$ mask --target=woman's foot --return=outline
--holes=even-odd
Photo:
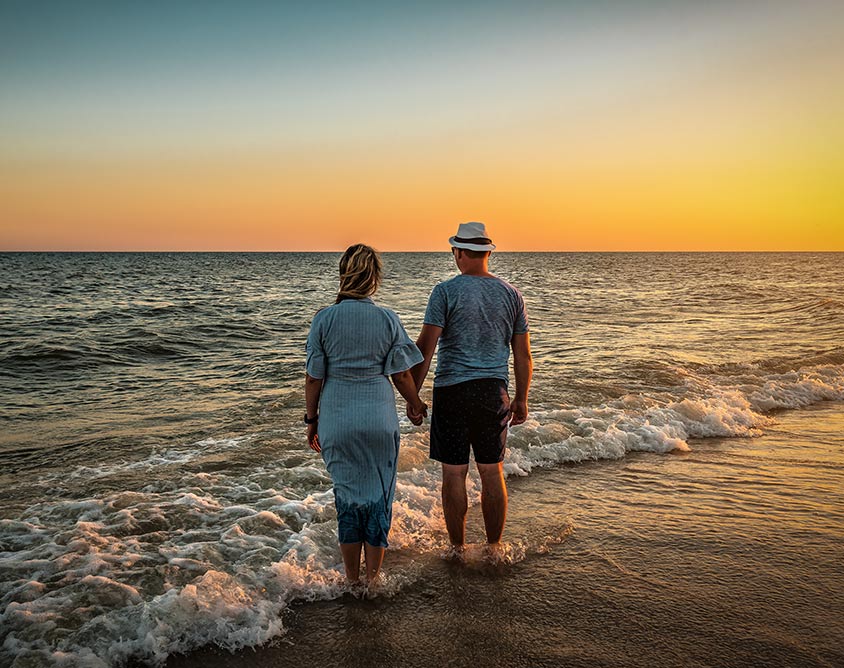
[[[381,572],[378,572],[371,578],[367,580],[364,586],[364,591],[367,598],[372,598],[378,595],[378,594],[383,587],[385,582],[385,578]]]
[[[346,589],[347,593],[359,599],[364,593],[366,589],[365,583],[360,578],[353,580],[346,578]]]
[[[361,557],[362,543],[340,543],[339,547],[343,558],[345,573],[347,582],[351,583],[359,580],[360,574],[360,561]]]
[[[366,567],[366,576],[368,584],[377,578],[385,555],[385,547],[373,546],[364,542],[364,547]]]

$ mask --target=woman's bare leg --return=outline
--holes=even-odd
[[[367,582],[373,582],[378,576],[385,554],[385,548],[373,546],[364,542],[364,547],[366,566],[366,576]]]
[[[346,577],[350,584],[359,581],[360,575],[360,563],[362,543],[358,543],[340,544],[340,548],[343,558],[345,569]],[[367,560],[367,569],[368,567],[368,558]]]

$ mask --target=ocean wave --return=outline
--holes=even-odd
[[[208,438],[200,440],[185,448],[169,448],[155,451],[141,459],[94,466],[79,466],[69,471],[64,471],[59,474],[46,474],[43,480],[66,479],[75,479],[94,480],[129,471],[144,471],[162,468],[183,466],[203,457],[220,454],[237,449],[253,441],[258,434],[245,434],[240,436],[225,438]]]
[[[83,343],[75,342],[71,344],[64,344],[38,343],[21,345],[8,349],[6,353],[0,356],[0,369],[7,373],[15,374],[34,371],[53,371],[63,369],[74,369],[95,367],[108,361],[108,355],[94,349]]]
[[[318,457],[306,453],[297,465],[250,469],[244,472],[190,472],[190,464],[204,453],[248,448],[254,433],[242,437],[207,439],[181,451],[163,451],[142,460],[70,472],[70,476],[98,478],[132,468],[152,471],[161,467],[183,467],[178,483],[151,475],[144,489],[79,500],[61,500],[33,505],[17,519],[0,522],[0,653],[23,664],[110,666],[136,659],[159,664],[171,654],[212,643],[231,650],[260,644],[284,632],[282,611],[293,601],[331,599],[348,593],[342,579],[342,559],[336,543],[336,520],[331,482]],[[677,374],[683,384],[675,393],[627,394],[599,405],[549,407],[533,412],[526,423],[511,429],[504,466],[507,475],[527,476],[535,469],[593,460],[618,459],[632,452],[670,453],[699,447],[697,439],[757,436],[773,421],[771,410],[802,407],[824,400],[844,400],[844,365],[819,365],[773,373],[754,363],[725,369],[687,369]],[[390,548],[414,555],[443,552],[449,544],[441,516],[438,468],[428,460],[426,430],[404,423]],[[511,563],[546,551],[572,531],[565,524],[551,535],[515,540],[504,553]],[[399,562],[391,570],[381,595],[393,595],[420,577],[419,566]],[[480,502],[480,482],[474,470],[467,481],[470,504]],[[476,550],[470,552],[470,561],[481,562]]]
[[[24,663],[114,666],[132,659],[161,664],[171,653],[184,652],[211,643],[232,650],[260,644],[283,632],[282,612],[291,602],[331,599],[349,593],[342,574],[342,558],[336,543],[336,522],[330,478],[313,457],[299,466],[284,470],[284,488],[267,487],[258,482],[280,472],[261,469],[242,477],[203,473],[185,475],[177,490],[164,483],[152,483],[139,492],[121,492],[98,498],[36,504],[25,512],[20,520],[0,520],[0,642],[4,656]],[[391,547],[415,553],[446,550],[448,543],[441,518],[438,475],[430,467],[403,469],[397,484]],[[498,559],[506,565],[546,551],[569,535],[571,527],[563,524],[555,533],[509,543]],[[377,595],[392,596],[420,577],[419,567],[412,563],[391,569]],[[486,563],[478,547],[467,554],[469,568],[482,568]],[[474,473],[468,483],[470,502],[479,503],[479,481]],[[412,433],[408,440],[421,448],[422,433]]]
[[[197,335],[211,339],[224,339],[254,341],[266,341],[271,334],[269,330],[257,322],[249,320],[240,321],[228,320],[215,324],[199,324],[190,326],[182,335]],[[302,328],[295,327],[297,331]]]
[[[686,368],[674,366],[675,372],[685,378],[696,375],[702,378],[719,379],[727,383],[741,377],[749,377],[752,382],[758,382],[768,376],[809,370],[822,367],[844,367],[844,347],[835,347],[824,350],[820,350],[812,354],[804,354],[799,356],[777,355],[739,362],[709,363],[688,364]]]
[[[139,493],[117,493],[104,498],[41,504],[30,509],[26,520],[0,520],[0,571],[4,575],[0,603],[2,653],[24,664],[103,666],[121,665],[131,658],[159,664],[170,655],[212,643],[229,650],[258,645],[283,632],[282,612],[291,602],[334,599],[350,592],[342,574],[342,559],[336,543],[336,524],[331,487],[298,498],[222,476],[198,474],[185,481],[187,487],[172,491],[149,489]],[[437,478],[415,471],[404,474],[397,490],[391,546],[420,550],[420,535],[424,548],[444,552],[448,544],[442,526],[437,526],[439,496]],[[544,554],[569,535],[572,526],[564,524],[552,534],[509,543],[497,558],[497,563],[513,564],[533,554]],[[393,596],[421,576],[418,564],[391,570],[377,590],[377,596]],[[478,546],[470,546],[467,556],[468,568],[484,568],[487,562]],[[478,480],[470,480],[470,497],[478,502]]]
[[[179,303],[167,302],[140,302],[132,305],[132,311],[141,317],[154,316],[168,316],[184,312],[194,312],[200,308],[195,304],[190,302]]]
[[[18,345],[0,356],[0,369],[8,374],[17,375],[33,372],[54,372],[83,369],[91,369],[104,366],[129,366],[162,359],[193,359],[202,349],[202,345],[189,337],[181,339],[167,338],[151,331],[124,338],[119,341],[107,341],[96,344],[73,340],[66,343],[39,343]]]
[[[142,364],[149,361],[179,359],[185,360],[195,358],[201,347],[197,342],[186,340],[169,340],[159,337],[161,340],[132,341],[109,347],[110,359],[117,363],[121,362],[131,364]]]
[[[592,460],[617,459],[631,452],[662,453],[691,450],[689,439],[751,437],[761,435],[765,426],[773,423],[770,411],[802,408],[819,402],[844,400],[844,365],[818,365],[780,373],[767,373],[752,364],[733,368],[733,375],[708,375],[686,372],[684,376],[683,398],[667,399],[663,396],[627,395],[597,407],[582,407],[534,412],[525,424],[511,430],[505,468],[509,474],[526,475],[534,468]]]
[[[838,299],[828,298],[815,298],[796,304],[768,311],[769,314],[786,313],[801,313],[805,312],[812,313],[829,311],[839,313],[844,313],[844,301]]]

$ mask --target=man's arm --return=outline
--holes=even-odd
[[[428,324],[424,324],[418,338],[416,344],[423,356],[424,360],[412,368],[411,372],[418,391],[422,386],[429,370],[433,355],[442,332],[444,328],[437,326]]]
[[[394,385],[401,395],[407,401],[407,414],[412,423],[417,426],[422,424],[423,418],[427,416],[427,405],[420,399],[410,370],[406,370],[390,375]]]
[[[515,396],[511,404],[511,425],[517,425],[525,422],[528,414],[528,405],[527,398],[533,370],[529,333],[514,335],[511,341],[514,359],[515,387]]]

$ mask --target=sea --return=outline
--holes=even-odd
[[[339,253],[1,253],[0,258],[0,666],[212,665],[216,655],[226,665],[308,665],[308,656],[323,656],[325,665],[386,665],[398,655],[406,665],[472,665],[482,641],[502,646],[484,659],[488,665],[749,665],[768,658],[778,665],[844,666],[844,253],[493,253],[490,270],[522,290],[529,315],[534,365],[528,422],[510,429],[504,468],[511,494],[504,560],[490,565],[481,548],[478,476],[470,475],[469,557],[465,565],[441,560],[448,541],[441,513],[438,465],[428,459],[427,423],[416,428],[400,413],[402,438],[393,525],[382,586],[375,592],[350,592],[343,581],[331,480],[319,456],[306,447],[304,420],[304,346],[311,318],[336,296]],[[415,339],[432,286],[456,274],[450,253],[384,253],[384,280],[375,301],[394,310]],[[465,655],[441,654],[443,641]],[[421,393],[430,403],[431,377]]]

